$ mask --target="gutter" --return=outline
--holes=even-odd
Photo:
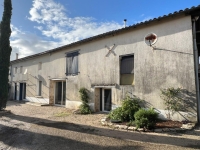
[[[192,26],[193,30],[193,42],[194,54],[194,58],[195,74],[196,89],[197,105],[197,120],[199,124],[200,122],[200,99],[199,90],[199,86],[198,71],[198,64],[199,66],[198,59],[198,50],[196,40],[196,22],[198,19],[198,17],[194,17],[192,20],[193,24]]]

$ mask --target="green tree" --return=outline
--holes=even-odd
[[[4,10],[2,19],[0,27],[0,110],[2,110],[6,108],[6,105],[8,97],[8,78],[10,61],[10,57],[12,49],[10,45],[10,40],[11,30],[10,26],[12,13],[12,4],[11,0],[4,0]]]

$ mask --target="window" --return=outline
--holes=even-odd
[[[23,66],[21,66],[20,69],[20,73],[24,72],[23,71]]]
[[[15,74],[17,74],[17,67],[15,67]]]
[[[126,55],[128,56],[123,56],[121,57],[120,66],[120,84],[123,85],[133,85],[134,83],[134,55]]]
[[[66,75],[77,75],[78,73],[78,56],[79,52],[77,50],[76,52],[68,53],[66,55]]]
[[[42,68],[42,62],[39,62],[38,66],[38,70],[41,70]]]
[[[42,81],[39,81],[38,90],[38,96],[42,96]]]

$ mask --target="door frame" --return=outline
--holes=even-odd
[[[55,86],[54,91],[54,105],[57,106],[65,107],[66,103],[66,95],[65,98],[63,101],[63,92],[64,94],[63,89],[63,82],[67,82],[64,80],[56,80],[54,84],[54,88]],[[56,100],[56,83],[57,83],[60,82],[62,83],[62,89],[61,93],[62,91],[61,96],[62,94],[61,104],[56,104],[55,100],[56,102],[55,98]],[[63,102],[65,99],[65,105],[63,105],[62,106]],[[65,89],[66,89],[66,88],[65,87]]]
[[[19,85],[19,101],[21,101],[25,99],[26,99],[26,82],[20,82]],[[21,90],[21,86],[22,84],[22,88]]]
[[[15,86],[14,91],[14,100],[17,100],[17,83],[14,83],[14,88]]]
[[[100,111],[105,112],[110,112],[112,109],[112,88],[102,88],[101,99],[99,100],[101,100],[100,104],[102,105],[100,106],[102,110]],[[105,94],[104,90],[107,89],[109,89],[111,92],[111,110],[110,111],[106,111],[104,108],[105,100],[104,98]]]

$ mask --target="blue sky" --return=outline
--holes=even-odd
[[[118,29],[123,27],[123,20],[127,18],[127,26],[132,25],[136,23],[167,14],[190,7],[200,5],[200,0],[176,0],[172,1],[168,0],[163,1],[159,0],[150,1],[144,0],[118,0],[120,1],[112,0],[43,0],[12,0],[13,5],[12,26],[11,45],[13,49],[11,56],[12,61],[15,57],[15,53],[19,53],[20,58],[67,44],[89,37],[103,33],[112,30]],[[0,17],[2,17],[3,9],[3,0],[0,0]]]

